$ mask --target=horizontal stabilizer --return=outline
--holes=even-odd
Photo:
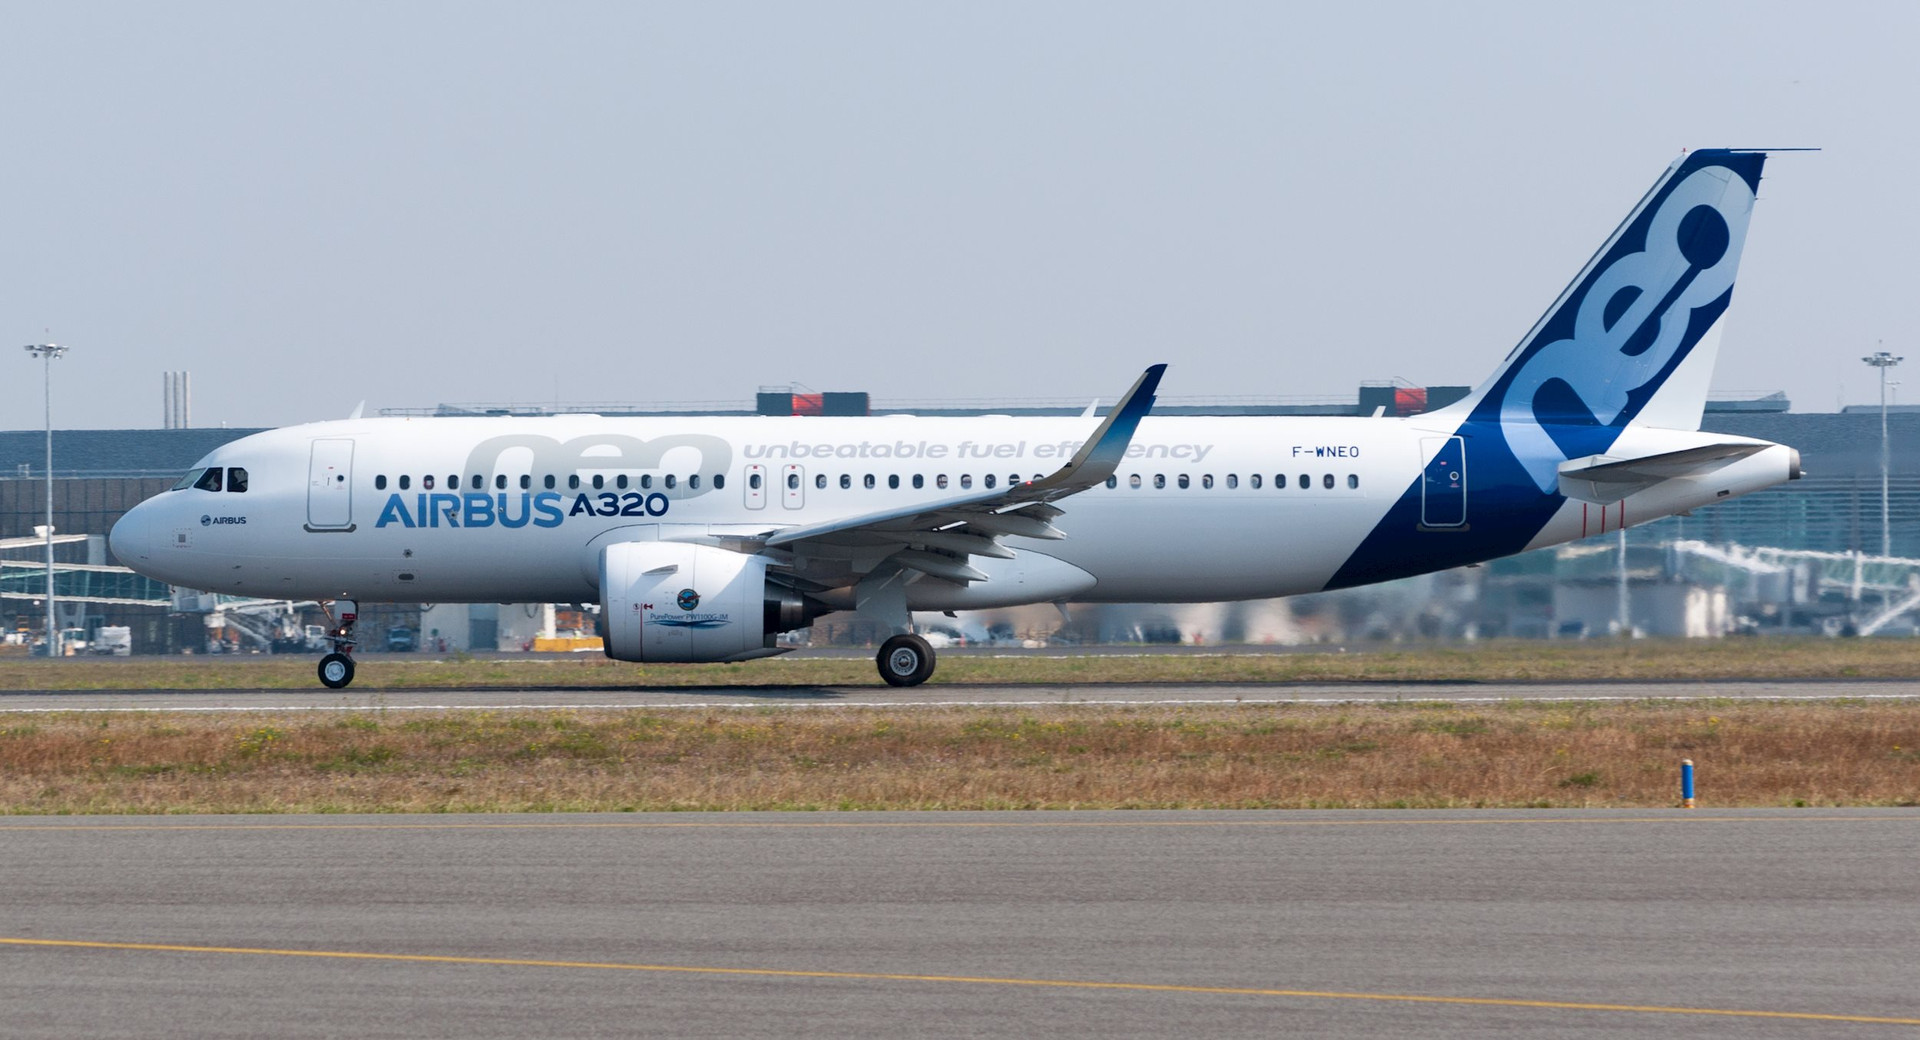
[[[1671,479],[1707,473],[1734,461],[1756,454],[1771,446],[1765,443],[1727,442],[1626,459],[1602,455],[1595,455],[1567,461],[1559,466],[1559,492],[1567,498],[1597,503],[1613,502]]]

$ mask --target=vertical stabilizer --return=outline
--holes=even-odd
[[[1488,382],[1470,398],[1471,420],[1497,425],[1514,455],[1543,492],[1554,488],[1560,461],[1601,450],[1629,423],[1697,430],[1718,343],[1718,326],[1728,306],[1766,154],[1754,151],[1700,150],[1673,164]]]
[[[1443,465],[1436,485],[1429,474],[1410,485],[1326,586],[1335,589],[1524,551],[1568,501],[1560,491],[1559,467],[1570,460],[1604,455],[1629,425],[1698,430],[1725,315],[1766,155],[1756,150],[1700,150],[1683,156],[1671,165],[1488,380],[1457,404],[1409,420],[1440,435],[1423,439],[1422,466]]]

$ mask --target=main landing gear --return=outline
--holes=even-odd
[[[322,684],[331,689],[342,689],[349,685],[354,677],[355,663],[351,655],[355,647],[353,632],[357,619],[357,602],[349,600],[338,600],[334,604],[338,612],[328,611],[336,620],[336,625],[328,631],[327,636],[334,650],[322,657],[318,666],[318,677]]]
[[[877,656],[877,664],[880,675],[888,684],[897,687],[919,686],[930,678],[935,668],[935,654],[927,640],[915,634],[899,634],[891,637],[883,643]]]

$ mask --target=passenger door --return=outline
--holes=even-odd
[[[326,438],[313,440],[311,449],[306,530],[311,531],[349,531],[353,529],[351,514],[352,488],[351,471],[354,443],[351,439]]]
[[[1425,468],[1422,486],[1422,526],[1432,528],[1461,528],[1466,524],[1466,482],[1463,438],[1456,436],[1444,438],[1427,438],[1422,440],[1423,455],[1431,455],[1431,460]]]

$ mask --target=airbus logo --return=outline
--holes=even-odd
[[[204,513],[199,521],[203,527],[217,525],[244,525],[247,521],[246,516],[223,516],[215,517]]]

